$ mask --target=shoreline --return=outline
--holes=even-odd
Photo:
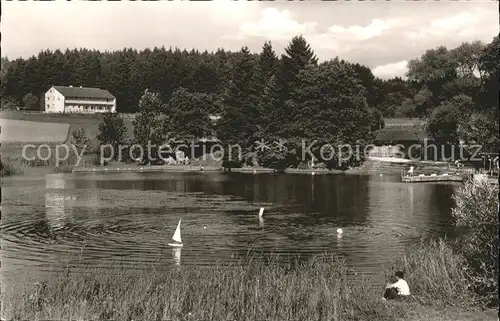
[[[81,167],[73,168],[71,172],[74,173],[108,173],[131,172],[135,173],[146,172],[225,172],[229,172],[249,174],[270,173],[298,174],[323,175],[338,175],[345,174],[345,171],[337,170],[311,169],[299,169],[291,168],[287,169],[283,172],[278,172],[271,168],[253,167],[231,168],[230,171],[218,166],[204,166],[201,170],[201,166],[187,165],[147,165],[143,166],[135,165],[128,166],[124,165],[118,166],[90,167]]]
[[[369,158],[360,166],[344,170],[310,169],[288,168],[283,171],[279,171],[269,168],[248,166],[250,167],[233,168],[229,171],[220,166],[207,165],[201,170],[201,165],[143,165],[120,163],[112,163],[106,166],[42,166],[22,167],[22,172],[6,175],[2,174],[0,177],[27,176],[43,174],[60,173],[78,173],[82,174],[99,173],[111,173],[130,172],[128,173],[155,172],[181,172],[185,173],[196,172],[228,172],[248,174],[261,174],[266,173],[308,175],[376,175],[380,174],[387,175],[401,175],[402,167],[410,163],[392,160],[392,161],[380,158]],[[447,172],[451,175],[456,175],[462,171],[450,168],[445,163],[439,162],[420,161],[411,163],[420,165],[417,171],[424,171],[425,175],[430,175],[427,171],[436,172]],[[498,182],[498,177],[492,175],[489,180]],[[370,168],[369,163],[379,164],[373,168]]]

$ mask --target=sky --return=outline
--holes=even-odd
[[[117,50],[127,47],[139,49],[157,46],[174,47],[212,51],[221,48],[236,51],[247,45],[252,52],[259,52],[265,41],[271,41],[276,52],[280,55],[294,35],[304,35],[321,62],[337,57],[355,63],[360,63],[370,67],[375,75],[382,78],[403,76],[407,69],[407,62],[420,56],[427,50],[443,45],[451,49],[463,43],[479,40],[489,44],[498,33],[498,3],[494,1],[405,1],[337,2],[303,1],[250,2],[223,0],[204,2],[172,1],[146,2],[112,2],[62,1],[50,1],[2,2],[1,37],[2,56],[10,59],[30,57],[45,49],[92,48],[103,50]]]

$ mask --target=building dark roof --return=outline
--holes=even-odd
[[[425,130],[422,126],[416,126],[399,127],[386,127],[376,132],[375,142],[384,142],[386,143],[391,142],[414,141],[421,142],[425,140],[423,139],[429,138]]]
[[[56,86],[52,86],[65,97],[86,98],[93,98],[112,99],[116,99],[113,95],[106,90],[98,88],[76,87]]]
[[[421,142],[429,138],[425,129],[426,120],[415,118],[384,118],[384,127],[376,132],[375,142],[381,143],[402,142]]]

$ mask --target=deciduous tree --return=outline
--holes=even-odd
[[[97,138],[99,142],[100,151],[102,146],[108,145],[112,148],[102,148],[105,153],[111,153],[112,149],[112,154],[115,161],[120,155],[120,147],[122,146],[122,156],[121,154],[123,160],[128,160],[129,158],[128,148],[123,148],[124,147],[129,144],[129,139],[127,133],[127,129],[124,122],[123,118],[119,114],[113,113],[105,113],[103,116],[102,122],[99,124]],[[110,154],[100,155],[103,157],[109,158]]]
[[[165,117],[163,117],[161,112],[164,108],[162,100],[160,98],[158,93],[152,92],[146,89],[139,102],[139,111],[133,123],[134,125],[134,133],[135,143],[141,146],[144,152],[142,156],[144,162],[150,162],[159,160],[158,150],[166,141],[166,127],[168,124]]]

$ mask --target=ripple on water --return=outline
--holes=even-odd
[[[92,175],[65,178],[64,184],[58,183],[46,189],[45,182],[21,181],[19,186],[10,182],[4,193],[1,225],[3,242],[2,257],[7,259],[11,267],[21,267],[34,264],[40,269],[62,262],[76,267],[82,261],[103,266],[120,263],[132,266],[168,260],[171,264],[176,263],[171,248],[167,246],[179,219],[182,218],[182,237],[185,244],[180,251],[182,265],[211,265],[216,259],[231,263],[235,254],[258,253],[278,253],[285,261],[287,256],[299,254],[306,256],[328,252],[344,257],[351,265],[366,272],[378,273],[380,265],[385,264],[409,242],[429,233],[438,233],[445,222],[435,208],[415,207],[415,197],[430,198],[424,190],[412,190],[413,202],[409,201],[407,188],[393,182],[381,181],[364,185],[362,194],[353,190],[361,188],[358,181],[351,186],[343,181],[343,188],[352,190],[345,191],[322,185],[336,178],[323,178],[314,186],[315,198],[305,198],[303,190],[304,177],[291,178],[282,201],[278,201],[276,179],[266,180],[263,175],[253,179],[263,181],[232,181],[227,175],[211,180],[192,175],[185,179],[185,185],[178,190],[179,177],[169,178],[173,184],[162,185],[156,180],[153,188],[147,188],[147,183],[121,176]],[[260,220],[257,214],[261,205],[267,209]],[[343,227],[344,233],[340,238],[335,231],[338,227]],[[247,198],[248,189],[254,191],[254,198]]]

